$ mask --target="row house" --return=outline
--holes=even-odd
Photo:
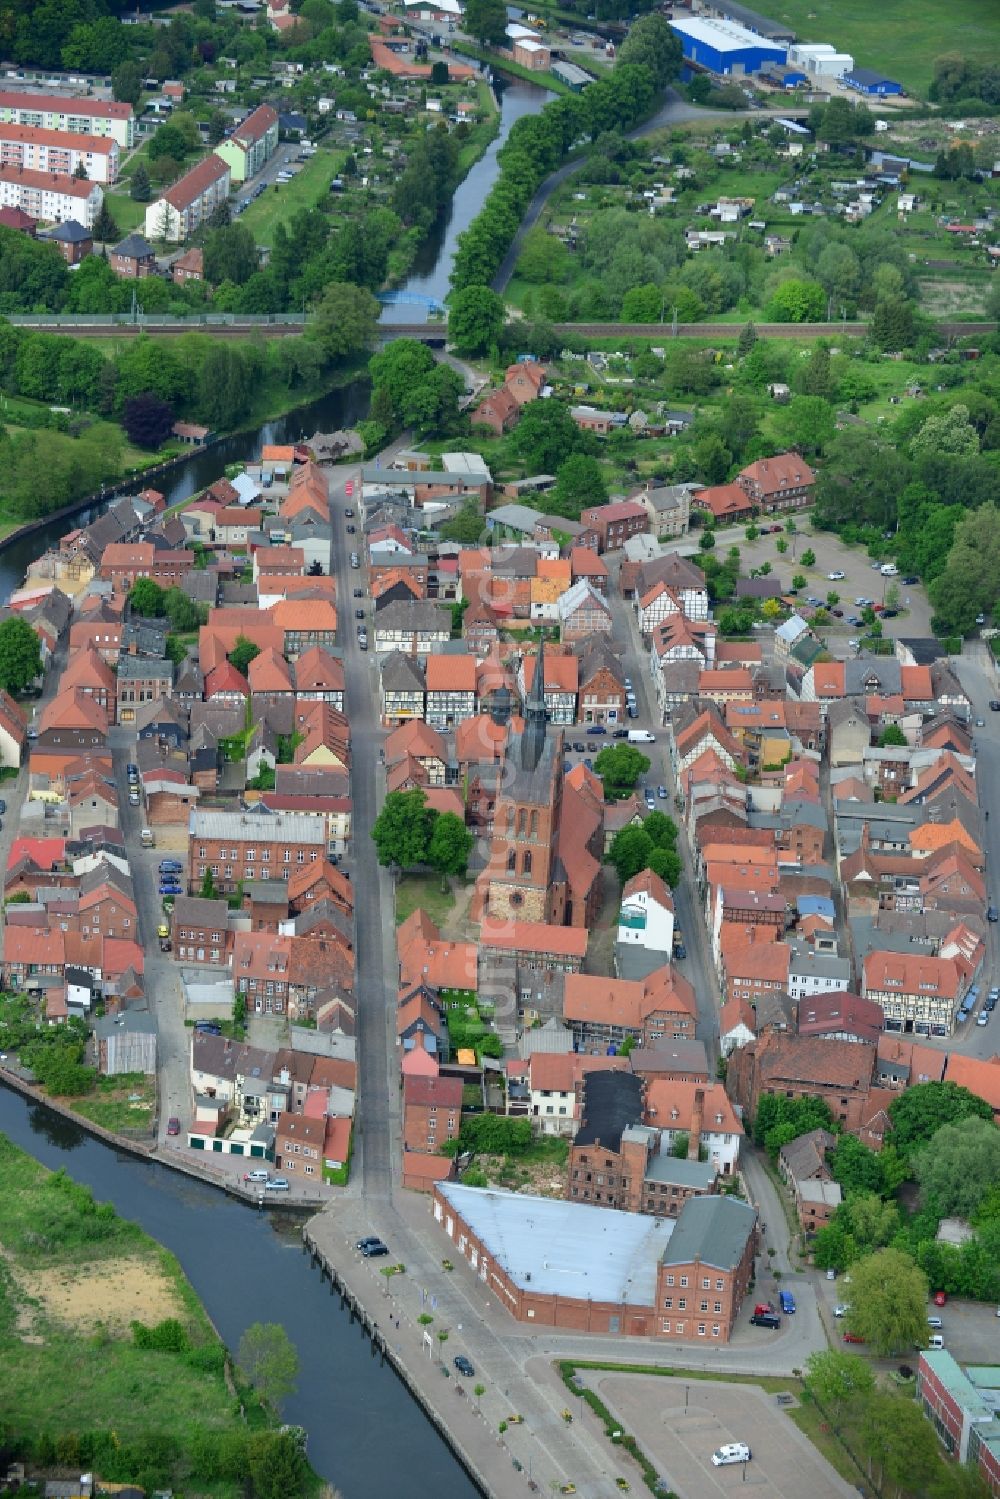
[[[477,664],[474,656],[432,654],[427,656],[425,666],[425,717],[427,724],[436,729],[454,728],[477,713]]]
[[[111,582],[117,592],[127,593],[139,578],[150,578],[166,589],[175,586],[181,586],[194,566],[194,552],[185,549],[173,550],[155,548],[151,542],[133,542],[129,543],[112,543],[104,548],[98,574],[102,580]]]
[[[451,613],[431,600],[416,600],[411,602],[394,602],[376,610],[372,626],[375,650],[381,656],[397,650],[410,655],[427,655],[446,645],[451,635]]]
[[[295,660],[311,647],[331,648],[336,644],[337,626],[337,610],[333,603],[326,599],[311,598],[298,600],[284,599],[272,607],[270,614],[275,624],[283,633],[283,652],[287,659]]]
[[[580,658],[578,696],[580,722],[585,725],[596,724],[615,726],[623,724],[626,720],[627,690],[624,686],[626,673],[621,662],[603,639],[589,641]]]
[[[882,1006],[886,1031],[910,1033],[918,1035],[949,1036],[953,1033],[958,1002],[964,987],[958,966],[951,958],[924,956],[875,950],[866,954],[863,965],[862,994]]]
[[[0,207],[17,209],[37,220],[60,224],[64,221],[77,222],[87,238],[96,223],[103,201],[103,191],[98,183],[66,173],[57,174],[18,166],[0,164]]]
[[[232,945],[232,934],[228,921],[229,906],[226,900],[181,895],[176,898],[171,923],[173,951],[178,962],[212,966],[228,966]]]
[[[572,1031],[575,1050],[600,1055],[613,1046],[619,1048],[627,1040],[649,1047],[672,1041],[692,1039],[695,1035],[696,1005],[692,986],[677,972],[664,966],[644,981],[627,980],[575,973],[567,977],[564,990],[563,1019]]]
[[[118,724],[134,724],[138,707],[170,697],[172,691],[174,667],[172,661],[132,656],[122,656],[118,664],[117,687],[117,713],[116,720]]]
[[[576,722],[580,661],[573,655],[559,655],[549,652],[544,656],[544,697],[548,720],[555,725],[569,726]],[[522,700],[526,700],[531,691],[537,659],[535,654],[523,657],[518,668],[517,681]]]
[[[560,596],[556,605],[556,616],[560,625],[560,638],[565,643],[579,642],[596,635],[611,635],[613,628],[611,609],[605,597],[585,579],[580,579]]]

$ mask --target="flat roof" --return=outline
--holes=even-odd
[[[519,1288],[541,1294],[652,1307],[655,1301],[657,1266],[675,1228],[674,1222],[607,1208],[500,1191],[482,1190],[448,1182],[439,1184],[439,1192],[485,1246],[496,1263]]]
[[[920,1362],[930,1370],[956,1402],[975,1421],[986,1421],[994,1414],[993,1406],[981,1394],[950,1352],[943,1349],[929,1349],[921,1351]]]

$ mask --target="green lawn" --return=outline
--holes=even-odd
[[[455,898],[450,889],[442,892],[440,876],[434,875],[417,875],[407,874],[401,876],[396,886],[396,924],[401,924],[418,908],[423,909],[434,923],[440,927],[446,920],[455,904]]]
[[[155,1078],[137,1074],[125,1074],[117,1077],[99,1077],[94,1095],[74,1101],[73,1106],[76,1112],[101,1127],[120,1133],[135,1135],[148,1135],[152,1130],[155,1117],[156,1089]]]
[[[856,65],[881,70],[904,85],[909,92],[924,98],[932,77],[934,58],[945,53],[959,53],[983,62],[1000,59],[1000,33],[995,9],[985,0],[885,0],[878,6],[867,0],[768,0],[763,11],[768,17],[793,26],[800,40],[828,42],[853,55]]]
[[[337,176],[347,153],[321,149],[299,168],[290,182],[271,186],[249,206],[240,219],[253,233],[257,243],[269,246],[273,244],[275,228],[279,222],[286,221],[297,211],[314,207],[326,201],[331,180]],[[239,197],[240,189],[234,186],[234,194]]]
[[[129,195],[126,183],[123,190],[105,193],[105,201],[123,237],[137,229],[143,229],[147,204],[134,201]]]

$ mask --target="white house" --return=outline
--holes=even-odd
[[[617,940],[620,944],[642,947],[647,950],[668,954],[672,953],[673,935],[675,922],[673,901],[669,889],[661,878],[648,869],[634,876],[624,887],[619,917]]]
[[[0,123],[0,157],[5,165],[52,174],[73,175],[81,165],[90,180],[109,186],[117,180],[120,162],[120,148],[114,137],[54,131],[16,123]]]

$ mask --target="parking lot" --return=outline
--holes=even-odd
[[[765,535],[748,543],[742,526],[717,533],[715,554],[723,556],[731,544],[740,547],[742,573],[748,574],[766,562],[770,564],[772,573],[787,589],[794,574],[801,573],[808,581],[798,597],[814,596],[825,602],[828,591],[837,591],[844,618],[835,620],[831,628],[823,631],[832,654],[843,656],[851,653],[846,641],[862,633],[860,628],[847,624],[847,617],[861,613],[854,603],[856,597],[866,597],[881,605],[890,586],[898,586],[900,614],[884,622],[885,636],[928,637],[932,610],[922,584],[905,585],[900,577],[883,577],[862,548],[847,545],[830,532],[812,531],[807,516],[795,516],[796,532]],[[799,560],[810,549],[816,556],[816,564],[806,567]],[[781,517],[763,517],[761,525],[787,524]],[[781,555],[776,544],[781,539],[788,542],[788,551]],[[829,572],[844,572],[844,579],[829,580]],[[685,546],[678,549],[690,552],[690,538]]]
[[[754,1487],[758,1493],[782,1499],[840,1499],[857,1494],[822,1457],[777,1403],[776,1397],[755,1386],[712,1380],[691,1380],[579,1370],[579,1378],[598,1393],[602,1401],[635,1438],[671,1488],[685,1499],[715,1499]],[[746,1441],[753,1454],[748,1464],[713,1467],[710,1455],[723,1444]]]

